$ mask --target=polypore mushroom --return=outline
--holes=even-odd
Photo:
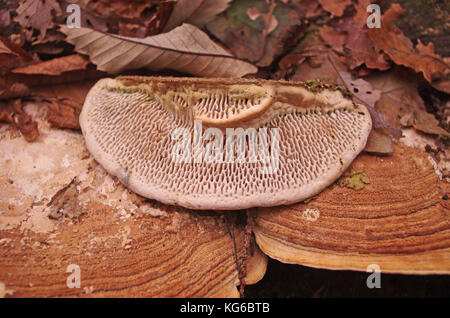
[[[221,79],[142,77],[119,77],[115,79],[101,79],[89,92],[79,119],[87,147],[94,157],[107,171],[116,176],[130,189],[145,197],[193,209],[227,210],[295,203],[315,195],[338,178],[365,146],[371,127],[371,120],[367,109],[346,99],[339,90],[324,88],[313,91],[302,83],[240,79]]]

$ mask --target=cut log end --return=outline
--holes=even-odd
[[[360,155],[349,170],[364,172],[369,179],[362,189],[335,184],[309,202],[269,209],[261,208],[253,213],[255,239],[264,253],[285,263],[291,263],[326,269],[353,270],[365,271],[370,264],[378,264],[383,272],[409,274],[450,274],[450,241],[449,202],[443,199],[449,190],[449,185],[444,181],[440,181],[426,153],[397,144],[393,157],[376,157],[365,154]]]

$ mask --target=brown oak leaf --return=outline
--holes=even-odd
[[[405,11],[399,4],[393,4],[382,17],[382,27],[369,29],[367,31],[368,35],[378,49],[383,50],[396,64],[406,66],[411,68],[418,72],[422,72],[425,79],[430,83],[439,78],[450,68],[448,64],[438,55],[434,53],[434,48],[433,44],[423,45],[419,40],[417,46],[414,48],[412,41],[404,35],[401,29],[390,23]]]

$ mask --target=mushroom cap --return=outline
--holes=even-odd
[[[116,176],[130,189],[143,196],[168,204],[172,204],[194,209],[234,210],[260,206],[265,207],[298,202],[315,195],[338,178],[365,146],[371,127],[370,115],[364,106],[356,104],[345,98],[339,90],[323,89],[313,93],[304,83],[241,79],[217,79],[126,76],[113,79],[102,79],[93,87],[86,98],[80,118],[80,124],[87,147],[97,161],[110,173]],[[191,158],[185,162],[175,162],[172,157],[175,145],[181,140],[172,138],[172,133],[178,128],[183,128],[191,138],[191,155],[200,154],[214,142],[224,147],[226,137],[221,140],[204,138],[195,143],[195,120],[202,121],[202,136],[207,128],[215,128],[226,136],[227,128],[258,131],[257,160],[253,162],[249,142],[245,143],[244,161],[238,161],[238,146],[233,144],[234,151],[231,162],[225,162],[226,148],[223,152],[223,162],[208,162],[201,157],[200,163]],[[261,160],[261,131],[263,127],[267,129],[266,141],[269,146],[267,154],[272,155],[271,160],[265,162]],[[278,144],[274,143],[276,136],[274,127],[278,133]]]

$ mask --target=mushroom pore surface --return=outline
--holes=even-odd
[[[163,202],[193,209],[233,210],[259,206],[274,206],[302,201],[316,194],[337,179],[364,148],[371,128],[371,120],[367,109],[344,98],[339,90],[325,89],[313,92],[301,83],[263,80],[150,77],[137,77],[129,76],[101,80],[92,88],[87,97],[80,118],[80,123],[87,147],[97,161],[110,173],[116,176],[129,188],[142,196]],[[177,161],[173,155],[183,159]]]

